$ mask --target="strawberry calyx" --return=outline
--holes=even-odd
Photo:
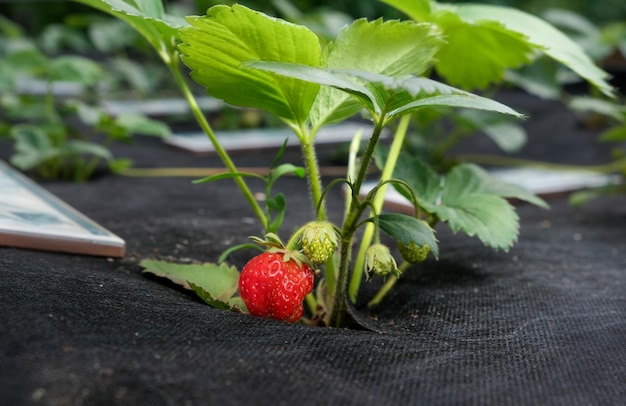
[[[266,233],[264,239],[256,236],[249,236],[256,244],[266,247],[266,251],[272,253],[278,253],[282,254],[284,262],[288,262],[293,259],[301,268],[303,263],[307,265],[312,269],[317,268],[308,257],[300,251],[287,248],[278,235],[274,233]]]
[[[397,264],[388,247],[379,243],[371,245],[366,251],[365,256],[365,269],[366,277],[373,273],[373,274],[384,277],[390,274],[399,278],[400,274]]]

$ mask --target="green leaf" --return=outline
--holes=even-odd
[[[446,221],[453,232],[463,231],[470,236],[476,236],[486,245],[495,249],[508,249],[517,239],[519,228],[519,219],[513,207],[503,198],[502,194],[509,194],[504,184],[492,186],[489,182],[494,181],[477,167],[470,165],[457,165],[447,174],[441,196],[441,202],[435,209],[435,213],[441,220]],[[526,196],[520,192],[522,198]]]
[[[3,15],[0,15],[0,33],[3,37],[10,38],[20,38],[25,36],[24,29],[17,23],[8,18]]]
[[[98,52],[105,54],[114,54],[118,52],[123,52],[124,49],[132,47],[137,40],[139,33],[125,22],[118,19],[107,18],[101,21],[95,21],[88,25],[88,34],[91,42]]]
[[[502,6],[475,4],[460,4],[455,6],[456,11],[463,20],[472,24],[478,24],[487,19],[496,20],[507,29],[524,35],[529,42],[542,48],[542,52],[553,59],[561,63],[594,85],[605,95],[612,96],[614,91],[607,81],[609,75],[597,66],[579,45],[549,23],[531,14],[512,8]]]
[[[64,144],[59,147],[59,150],[63,156],[90,155],[104,159],[108,161],[113,159],[113,155],[107,148],[102,145],[92,142],[81,140],[69,140]]]
[[[53,59],[48,67],[48,78],[52,81],[63,81],[79,83],[88,86],[94,85],[99,81],[103,74],[102,70],[98,64],[90,59],[76,56],[64,56]]]
[[[145,268],[143,272],[150,273],[160,277],[168,278],[171,281],[195,292],[204,300],[209,304],[223,308],[232,308],[235,302],[233,297],[238,288],[239,273],[236,268],[223,263],[218,265],[213,263],[193,264],[180,264],[163,261],[153,260],[143,260],[140,265]]]
[[[226,302],[214,299],[212,295],[206,290],[202,287],[190,282],[189,285],[192,290],[206,303],[211,306],[224,310],[231,310],[238,311],[247,312],[247,309],[243,300],[239,297],[232,297]]]
[[[508,153],[514,153],[518,151],[525,145],[527,138],[525,130],[518,123],[513,121],[512,117],[479,110],[468,109],[460,111],[453,119],[462,121],[466,124],[470,124],[475,131],[481,131],[492,140],[504,151]]]
[[[505,81],[543,99],[554,100],[561,98],[562,88],[562,80],[559,71],[559,66],[557,62],[542,55],[530,64],[522,67],[516,70],[510,70],[505,73]]]
[[[134,61],[124,57],[116,57],[108,60],[108,68],[114,73],[110,76],[115,76],[115,81],[128,83],[129,89],[142,95],[147,95],[151,92],[157,92],[165,76],[168,72],[164,70],[157,72],[150,67],[156,68],[156,64],[149,66],[143,61]]]
[[[267,70],[283,75],[332,87],[346,92],[357,98],[376,120],[380,119],[383,106],[391,106],[392,110],[385,114],[388,120],[424,107],[458,107],[479,109],[522,117],[523,115],[504,105],[494,100],[481,97],[427,78],[407,75],[399,77],[395,77],[352,69],[347,70],[331,69],[323,69],[300,65],[274,62],[257,62],[249,62],[248,65],[257,69]],[[367,86],[360,83],[356,79],[367,82]]]
[[[164,138],[171,136],[171,128],[164,122],[152,119],[142,114],[130,112],[126,112],[118,116],[115,120],[116,124],[123,128],[130,133],[147,135],[152,136],[156,136]]]
[[[34,168],[51,158],[58,155],[59,151],[53,145],[47,133],[40,126],[25,124],[19,124],[12,127],[11,131],[11,135],[15,141],[14,146],[14,153],[11,159],[11,163],[18,168],[22,170],[26,170]]]
[[[386,95],[379,91],[376,95],[388,97],[379,103],[392,106],[387,114],[388,120],[396,117],[424,107],[451,107],[476,109],[508,114],[520,118],[524,116],[509,107],[494,100],[479,96],[425,77],[408,76],[395,77],[353,70],[345,72],[373,84],[382,85],[388,91]]]
[[[543,200],[525,188],[515,184],[503,181],[493,176],[488,172],[477,165],[473,164],[461,164],[456,166],[447,174],[445,190],[449,190],[456,185],[463,185],[463,193],[468,194],[478,193],[492,195],[507,198],[518,199],[545,209],[548,209],[548,204]]]
[[[596,66],[579,45],[549,23],[533,15],[517,9],[503,6],[482,4],[448,4],[431,1],[429,6],[425,5],[425,0],[419,0],[408,2],[400,0],[382,0],[404,12],[416,21],[429,21],[438,24],[443,30],[448,42],[438,54],[437,71],[452,84],[464,88],[483,88],[491,83],[501,81],[506,70],[522,66],[535,58],[535,52],[539,51],[567,67],[594,85],[606,95],[612,95],[612,88],[607,82],[608,74]]]
[[[47,110],[46,105],[39,100],[31,100],[13,93],[8,92],[0,94],[0,107],[3,115],[15,122],[41,122],[46,120],[49,116],[49,110]]]
[[[394,77],[406,75],[420,75],[427,71],[434,62],[433,57],[444,43],[444,39],[434,24],[395,20],[387,21],[380,19],[370,22],[364,19],[359,19],[341,32],[337,39],[328,45],[324,50],[324,55],[327,67],[333,69],[352,69],[381,74]]]
[[[123,173],[123,172],[131,167],[133,163],[132,160],[125,158],[118,158],[116,159],[110,160],[108,163],[109,170],[113,173]]]
[[[621,125],[611,128],[600,135],[599,140],[607,142],[617,142],[626,141],[626,123]]]
[[[46,54],[51,55],[59,54],[68,48],[74,52],[83,54],[88,52],[92,49],[84,34],[77,29],[61,23],[53,23],[45,27],[39,37],[39,44],[41,48]]]
[[[69,108],[76,112],[81,122],[89,126],[97,126],[101,121],[104,114],[103,110],[85,103],[83,101],[75,99],[71,99],[64,104]]]
[[[324,49],[325,67],[332,69],[353,69],[395,76],[411,74],[417,75],[425,72],[434,62],[433,57],[444,41],[432,24],[393,20],[384,22],[380,19],[370,22],[360,18],[342,30],[336,39]],[[331,88],[322,87],[311,110],[311,120],[314,126],[339,121],[350,116],[359,110],[360,106],[346,94]]]
[[[438,245],[432,228],[425,222],[416,218],[402,214],[396,213],[381,214],[371,220],[377,222],[382,230],[392,237],[398,240],[405,245],[409,245],[411,241],[420,246],[428,245],[435,257],[438,257]]]
[[[503,104],[494,100],[469,93],[450,87],[443,85],[438,85],[432,88],[428,85],[426,93],[421,92],[414,95],[414,100],[401,105],[387,114],[388,119],[392,119],[410,112],[427,107],[449,107],[475,109],[506,114],[520,118],[524,117],[522,114]],[[406,89],[412,96],[416,86],[419,90],[423,84],[429,82],[435,82],[425,78],[410,78],[402,83],[401,89]]]
[[[507,249],[518,239],[519,219],[512,205],[507,202],[505,198],[516,198],[546,208],[548,204],[525,189],[496,179],[478,166],[471,164],[457,165],[444,176],[439,175],[418,159],[405,153],[400,155],[393,177],[407,183],[417,198],[418,203],[422,209],[446,222],[453,232],[463,231],[470,236],[476,236],[487,245],[495,249]],[[408,198],[406,189],[395,186],[399,193]],[[384,159],[385,152],[381,151],[377,157],[377,162]]]
[[[453,232],[463,231],[470,236],[476,236],[486,245],[495,249],[509,249],[517,240],[519,229],[519,219],[513,207],[504,199],[497,196],[482,194],[447,193],[447,197],[435,211],[437,215],[442,221],[446,221]]]
[[[305,169],[302,167],[294,165],[289,163],[285,163],[278,166],[272,171],[272,179],[275,180],[282,176],[289,174],[293,174],[301,178],[305,177],[306,173]]]
[[[140,134],[150,136],[155,136],[165,138],[171,136],[171,129],[166,123],[161,121],[152,119],[140,113],[132,112],[126,112],[114,117],[110,116],[100,108],[87,105],[79,101],[71,100],[68,105],[75,110],[82,122],[96,127],[107,135],[109,139],[113,139],[121,141],[130,141],[132,134]]]
[[[73,0],[108,13],[126,22],[141,34],[155,49],[166,63],[170,64],[178,61],[175,60],[177,53],[176,47],[179,41],[178,33],[180,28],[186,25],[184,19],[166,14],[161,0]]]
[[[430,213],[434,212],[436,207],[437,201],[440,195],[443,182],[443,177],[437,173],[430,167],[418,159],[404,152],[399,155],[393,174],[393,178],[401,180],[407,183],[412,189],[420,207]],[[388,153],[388,148],[380,146],[375,150],[375,161],[379,169],[383,169]],[[394,184],[394,188],[409,201],[411,201],[411,194],[403,187]]]
[[[408,16],[416,21],[422,21],[427,20],[431,12],[431,0],[414,0],[410,1],[404,0],[380,0],[384,3],[388,4],[397,9],[408,15]]]
[[[3,75],[9,75],[13,76],[29,74],[36,76],[41,75],[45,70],[49,62],[48,58],[36,49],[29,48],[13,52],[3,57],[0,67]]]
[[[581,207],[593,200],[600,198],[614,196],[622,196],[626,194],[626,185],[622,184],[612,184],[601,187],[587,190],[577,191],[569,196],[569,204],[575,207]]]
[[[496,123],[492,123],[481,128],[481,130],[505,152],[510,153],[516,153],[526,144],[527,136],[523,127],[518,124],[510,122],[505,122],[504,120]]]
[[[519,67],[530,62],[537,47],[528,42],[523,35],[507,29],[497,21],[489,21],[488,14],[478,21],[466,21],[454,11],[444,9],[434,13],[431,17],[443,30],[449,43],[437,55],[438,61],[436,65],[437,72],[451,84],[466,89],[483,89],[492,83],[501,81],[507,69]]]
[[[569,107],[577,111],[595,113],[609,117],[621,123],[626,121],[626,105],[624,105],[606,100],[592,97],[578,96],[580,97],[573,97],[569,102]]]
[[[261,108],[299,126],[305,123],[308,118],[311,106],[319,89],[318,85],[276,75],[253,69],[246,69],[242,66],[243,62],[256,60],[289,62],[313,66],[319,66],[321,50],[318,37],[306,27],[295,25],[237,5],[230,7],[220,5],[209,8],[206,16],[187,18],[191,26],[183,29],[180,33],[183,43],[180,47],[184,63],[192,70],[191,75],[194,80],[206,88],[207,92],[213,96],[234,105]]]
[[[327,86],[344,91],[352,95],[367,109],[374,114],[379,114],[381,111],[381,107],[378,103],[376,96],[365,86],[351,79],[344,73],[300,64],[276,62],[256,61],[245,62],[245,65],[252,68],[271,72],[300,80]]]
[[[280,212],[285,210],[286,205],[286,201],[285,197],[283,193],[279,193],[271,198],[267,198],[265,202],[270,209]]]
[[[283,222],[286,211],[286,201],[285,197],[283,193],[279,193],[274,196],[270,198],[266,199],[266,203],[267,207],[277,213],[268,228],[268,231],[273,232],[277,232]]]

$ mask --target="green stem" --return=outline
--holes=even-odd
[[[302,226],[293,233],[285,246],[286,249],[291,250],[296,250],[299,246],[302,234],[306,226]]]
[[[350,300],[354,303],[357,297],[363,274],[362,270],[364,265],[366,251],[370,245],[375,231],[375,225],[369,222],[365,227],[359,250],[354,263],[354,271],[350,281],[349,294]],[[391,179],[401,150],[405,139],[410,119],[409,114],[402,117],[393,139],[388,156],[383,169],[380,180],[382,182]],[[373,211],[379,214],[383,206],[387,185],[381,186],[372,203]]]
[[[336,254],[328,259],[324,265],[324,274],[326,282],[327,290],[326,288],[327,297],[334,297],[335,292],[336,288],[336,275],[337,269],[336,271],[337,262],[338,258]]]
[[[351,254],[351,249],[352,239],[356,231],[359,218],[362,213],[359,203],[353,201],[347,217],[344,222],[341,235],[342,235],[339,263],[339,268],[336,277],[334,289],[330,285],[328,292],[333,301],[329,317],[329,325],[337,327],[342,327],[345,322],[345,316],[347,312],[347,295]],[[360,190],[362,184],[366,176],[370,161],[382,131],[384,119],[382,119],[376,124],[366,150],[363,155],[357,177],[353,185],[356,191]]]
[[[238,170],[228,154],[223,148],[205,117],[199,106],[195,97],[189,88],[182,75],[178,66],[178,60],[174,58],[169,61],[168,66],[172,72],[176,81],[189,105],[192,112],[197,121],[212,143],[216,152],[228,170],[232,173],[238,173]],[[255,198],[253,194],[242,177],[238,176],[233,178],[250,206],[253,210],[261,222],[266,231],[269,227],[269,220]]]
[[[313,293],[309,293],[305,298],[305,301],[308,307],[311,314],[315,314],[315,313],[317,309],[317,302],[315,297]]]
[[[350,184],[353,184],[356,178],[356,170],[357,156],[360,148],[363,130],[359,130],[355,135],[352,140],[349,149],[349,155],[347,171],[347,176],[346,178]],[[352,206],[352,195],[351,190],[348,190],[346,194],[345,204],[344,211],[344,223],[347,218],[350,210]]]
[[[369,141],[366,149],[361,160],[361,164],[355,181],[353,186],[355,190],[359,191],[366,176],[370,162],[372,156],[381,134],[382,133],[384,118],[376,124],[371,137]]]
[[[354,232],[354,230],[343,230],[342,234],[339,269],[334,291],[332,296],[333,300],[330,310],[329,320],[328,325],[336,327],[343,327],[345,322],[345,316],[347,313],[347,301],[346,297],[348,276],[351,252],[351,243]]]
[[[379,304],[387,294],[395,285],[400,278],[392,275],[384,284],[377,293],[368,303],[367,307],[372,307]],[[404,261],[399,267],[399,271],[401,274],[409,267],[410,263]]]
[[[359,130],[352,139],[349,149],[349,157],[346,180],[352,185],[356,178],[356,167],[357,157],[361,143],[363,131]],[[325,264],[325,273],[327,288],[327,298],[335,297],[336,291],[337,271],[338,259],[337,255],[333,255]],[[349,189],[346,193],[345,205],[343,219],[344,224],[346,224],[353,203],[352,198],[352,191]]]
[[[305,165],[308,175],[309,186],[314,210],[319,207],[317,214],[317,220],[324,221],[327,217],[325,203],[322,200],[322,186],[319,168],[319,166],[316,155],[315,147],[311,137],[306,137],[304,136],[300,138],[302,142],[302,150],[304,157]]]

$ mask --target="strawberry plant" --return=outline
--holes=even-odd
[[[142,262],[147,272],[161,275],[191,288],[210,305],[291,321],[300,317],[301,296],[312,290],[309,268],[320,267],[315,283],[317,288],[304,299],[309,311],[305,319],[321,325],[345,326],[348,321],[349,302],[355,302],[364,277],[384,277],[387,281],[371,303],[379,303],[410,264],[440,253],[433,226],[439,223],[477,238],[492,249],[508,249],[518,238],[519,220],[514,208],[506,199],[516,198],[545,208],[547,203],[520,187],[493,179],[486,171],[473,164],[460,164],[437,168],[404,148],[412,115],[440,109],[475,110],[518,118],[523,115],[496,101],[467,91],[501,81],[506,71],[528,63],[541,53],[567,66],[605,92],[610,92],[604,76],[575,44],[541,20],[515,10],[492,6],[452,6],[424,0],[385,1],[411,16],[411,20],[355,20],[327,43],[305,26],[273,18],[240,5],[211,7],[204,16],[190,16],[184,21],[170,18],[159,2],[134,0],[77,0],[117,16],[137,29],[155,48],[178,83],[202,129],[212,141],[228,172],[223,175],[202,179],[199,183],[229,178],[235,181],[259,221],[264,236],[253,238],[252,243],[262,251],[239,274],[220,260],[215,263],[185,265],[149,260]],[[245,180],[256,175],[240,172],[216,138],[182,76],[180,62],[191,70],[191,77],[211,95],[235,106],[260,108],[280,118],[300,139],[304,169],[279,163],[280,150],[265,181],[268,190],[281,175],[300,170],[307,176],[314,216],[289,236],[287,244],[280,243],[280,224],[287,208],[285,196],[268,194],[265,209],[256,201]],[[346,176],[324,184],[321,178],[316,153],[316,135],[323,126],[345,120],[359,113],[369,116],[374,127],[363,152],[359,152],[360,134],[354,134]],[[413,215],[383,211],[386,188],[394,187],[413,204]],[[325,202],[328,191],[338,187],[347,189],[345,207],[340,223],[333,224]],[[392,249],[383,242],[381,232],[396,240],[406,260],[398,264]],[[363,187],[374,162],[381,170],[374,187],[367,192]],[[380,144],[382,130],[393,124],[395,128],[390,146]],[[435,69],[449,84],[428,77]],[[293,293],[282,298],[281,282]],[[275,272],[278,279],[268,277]]]

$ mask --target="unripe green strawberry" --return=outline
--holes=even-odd
[[[389,248],[382,244],[374,244],[368,248],[365,254],[365,267],[366,275],[373,273],[380,276],[385,276],[390,273],[396,276],[399,276],[399,272],[396,261],[391,254]]]
[[[305,263],[296,259],[291,255],[287,256],[285,251],[271,252],[271,250],[254,257],[243,267],[239,280],[239,293],[247,308],[250,313],[257,316],[277,319],[292,322],[299,320],[303,313],[303,298],[312,291],[314,283],[314,274],[310,267]]]
[[[338,235],[335,229],[331,223],[326,221],[313,221],[304,226],[301,239],[303,252],[313,264],[321,264],[327,261],[337,249],[338,241]]]
[[[408,245],[403,244],[401,241],[397,241],[397,246],[404,260],[408,262],[413,263],[423,262],[427,257],[430,252],[430,248],[427,243],[422,246],[417,245],[414,241],[410,241]]]

